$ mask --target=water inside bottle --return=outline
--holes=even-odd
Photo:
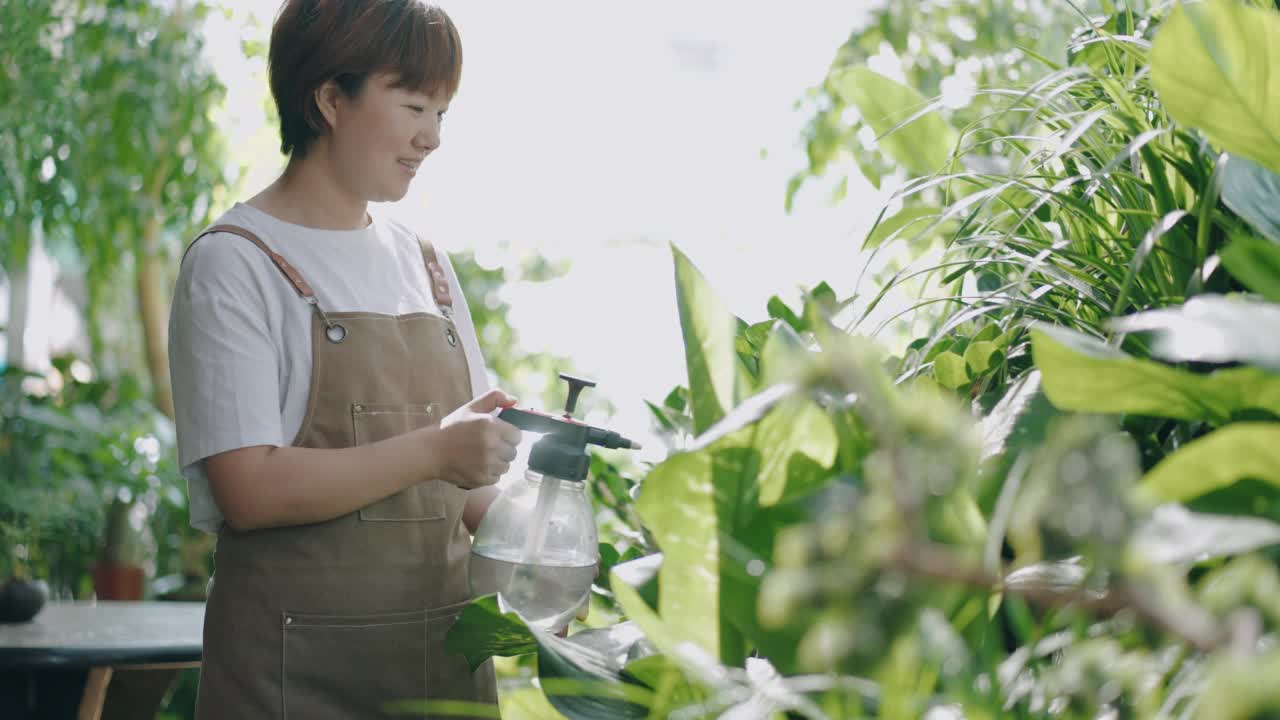
[[[507,603],[521,614],[529,624],[555,632],[566,626],[586,600],[597,569],[594,559],[588,564],[582,564],[583,559],[565,554],[545,553],[536,564],[519,562],[519,549],[513,549],[510,553],[490,552],[498,557],[473,552],[470,563],[470,585],[475,596],[499,592]]]

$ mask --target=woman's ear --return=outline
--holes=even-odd
[[[342,94],[340,89],[334,80],[329,80],[316,88],[314,98],[318,109],[330,131],[336,127],[339,100]]]

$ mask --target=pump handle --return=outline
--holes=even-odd
[[[569,389],[565,407],[564,417],[571,419],[578,399],[581,392],[584,387],[596,387],[596,382],[594,381],[569,375],[565,373],[559,373],[559,377],[569,383]]]

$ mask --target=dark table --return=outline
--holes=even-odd
[[[87,720],[116,717],[153,717],[165,692],[180,670],[200,666],[204,604],[183,602],[102,602],[94,603],[50,603],[30,623],[0,625],[0,717],[19,719],[71,717]]]

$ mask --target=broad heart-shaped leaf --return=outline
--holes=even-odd
[[[1137,529],[1130,541],[1132,549],[1148,560],[1161,563],[1178,564],[1203,561],[1219,557],[1242,554],[1280,543],[1280,525],[1265,519],[1230,515],[1219,515],[1191,512],[1178,504],[1167,504],[1156,508],[1148,520]]]
[[[1202,420],[1219,425],[1228,422],[1234,414],[1249,410],[1261,410],[1280,415],[1280,376],[1255,368],[1234,368],[1201,375],[1131,357],[1092,338],[1064,328],[1038,325],[1031,331],[1033,360],[1042,373],[1043,387],[1048,398],[1058,409],[1095,413],[1121,413],[1189,420]]]
[[[1280,244],[1270,242],[1261,238],[1249,236],[1235,236],[1229,245],[1220,252],[1220,257],[1228,272],[1250,290],[1273,302],[1280,302]]]
[[[1147,311],[1112,320],[1110,327],[1123,332],[1156,332],[1153,354],[1170,361],[1240,362],[1280,372],[1280,304],[1213,295],[1200,295],[1190,299],[1180,306]]]
[[[933,376],[940,385],[949,389],[956,389],[967,383],[970,379],[965,359],[959,354],[947,350],[936,355],[933,359]]]
[[[1002,357],[999,348],[993,341],[973,341],[967,346],[964,354],[964,358],[971,372],[975,375],[981,374],[1002,361]]]
[[[1275,243],[1280,243],[1280,174],[1264,167],[1244,157],[1229,156],[1223,171],[1222,199],[1229,208],[1248,222],[1258,232]]]
[[[812,490],[827,479],[823,471],[835,458],[836,436],[829,418],[806,397],[796,394],[774,408],[760,421],[729,433],[707,447],[674,455],[652,470],[643,483],[637,509],[663,553],[659,609],[662,622],[676,635],[693,642],[722,663],[738,666],[744,658],[745,648],[741,630],[755,625],[755,584],[765,568],[763,560],[750,554],[769,548],[773,527],[754,524],[762,512],[759,504],[762,498],[774,503]]]
[[[1280,487],[1280,423],[1241,422],[1234,423],[1188,443],[1164,459],[1147,473],[1137,488],[1141,497],[1164,501],[1185,502],[1248,478]]]
[[[855,66],[830,74],[829,79],[841,99],[847,104],[856,107],[863,121],[876,133],[880,147],[894,160],[901,164],[914,176],[925,176],[943,170],[949,162],[957,140],[956,133],[936,110],[928,110],[929,104],[917,91],[863,66]]]
[[[736,343],[739,322],[720,301],[703,276],[684,254],[672,245],[678,306],[689,379],[689,392],[695,436],[700,434],[723,417],[725,413],[747,395],[751,384],[737,358]]]
[[[1235,155],[1247,157],[1276,172],[1280,172],[1280,12],[1253,7],[1235,0],[1209,0],[1197,4],[1177,4],[1156,35],[1151,53],[1152,81],[1161,101],[1179,123],[1201,129],[1214,144]]]

